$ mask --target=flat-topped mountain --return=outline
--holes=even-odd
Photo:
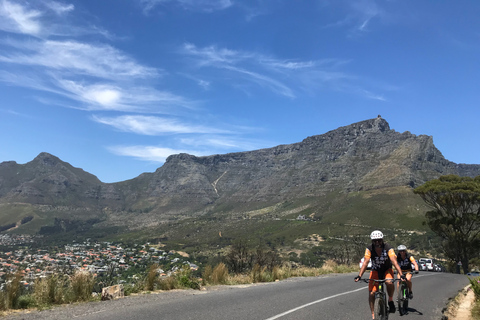
[[[301,214],[317,219],[331,219],[335,216],[350,215],[359,198],[352,202],[354,197],[362,195],[361,206],[370,205],[371,194],[395,194],[415,198],[411,189],[446,173],[472,177],[480,175],[480,165],[457,164],[446,160],[434,144],[431,136],[400,133],[390,129],[388,122],[379,116],[330,131],[324,134],[306,138],[301,142],[253,151],[198,157],[186,154],[171,155],[154,173],[145,173],[131,180],[109,184],[100,182],[96,177],[47,153],[41,153],[31,162],[21,165],[14,162],[0,163],[0,226],[16,232],[58,232],[67,230],[72,221],[74,230],[77,222],[84,228],[104,228],[113,226],[134,230],[160,226],[165,223],[195,217],[207,217],[241,219],[262,216],[286,217]],[[361,210],[356,210],[360,222],[365,222]],[[400,214],[410,214],[407,209],[398,208]]]

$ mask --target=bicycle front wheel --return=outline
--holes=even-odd
[[[388,317],[385,299],[381,298],[376,298],[374,304],[374,320],[386,320],[389,318]]]
[[[408,305],[408,297],[407,292],[408,294],[408,287],[405,285],[407,284],[401,284],[401,285],[398,291],[398,303],[399,313],[401,316],[406,314],[407,313]]]

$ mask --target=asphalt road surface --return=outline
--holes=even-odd
[[[349,273],[306,278],[294,278],[272,283],[238,286],[222,286],[210,287],[206,290],[182,290],[131,296],[113,301],[95,302],[56,307],[50,310],[21,313],[4,317],[4,319],[37,319],[62,320],[67,319],[100,320],[139,319],[146,320],[157,319],[174,320],[202,319],[217,320],[273,320],[277,319],[284,320],[342,319],[369,320],[371,316],[368,304],[368,291],[366,282],[354,282],[355,273]],[[426,320],[442,318],[442,310],[446,307],[448,300],[456,296],[460,290],[469,284],[467,276],[447,273],[422,272],[413,278],[414,299],[409,302],[409,314],[401,317],[398,312],[390,315],[390,319]],[[369,277],[367,272],[363,277]]]

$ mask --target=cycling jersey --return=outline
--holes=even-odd
[[[405,259],[402,259],[400,253],[397,257],[397,261],[403,273],[404,272],[411,272],[412,270],[412,265],[415,261],[414,257],[412,256],[408,253],[406,253]]]
[[[365,259],[371,259],[372,263],[372,270],[376,271],[382,274],[387,270],[392,268],[392,259],[396,259],[396,256],[393,248],[390,247],[387,243],[383,243],[382,248],[381,254],[377,255],[376,251],[373,247],[373,245],[369,245],[366,249],[365,254]]]

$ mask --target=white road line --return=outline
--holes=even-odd
[[[301,309],[312,305],[318,303],[334,298],[344,295],[356,292],[362,290],[368,289],[368,285],[367,287],[363,287],[358,289],[346,292],[341,293],[327,297],[308,303],[295,308],[282,313],[266,319],[264,320],[272,320],[277,319],[286,315],[297,311]]]
[[[346,292],[341,293],[327,297],[308,303],[295,308],[289,310],[282,313],[266,319],[264,320],[272,320],[277,319],[286,315],[297,311],[304,308],[324,301],[344,295],[356,292],[361,290],[368,289],[368,285],[367,287],[363,287],[358,289]],[[417,278],[425,276],[431,276],[436,274],[427,275],[423,274],[421,275],[415,275],[414,279],[415,278]]]

